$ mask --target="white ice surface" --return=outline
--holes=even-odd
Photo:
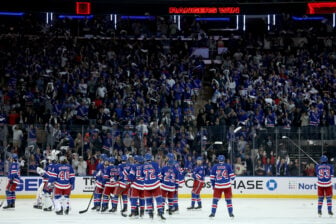
[[[168,219],[164,223],[181,224],[203,224],[207,223],[216,224],[226,224],[224,223],[236,224],[313,224],[317,223],[326,224],[336,223],[336,215],[333,217],[328,217],[326,206],[324,203],[322,217],[317,217],[317,201],[310,199],[238,199],[233,199],[233,206],[235,217],[233,220],[229,219],[224,200],[220,200],[218,206],[216,216],[213,220],[208,218],[211,211],[211,199],[202,199],[203,207],[202,211],[189,211],[186,209],[190,204],[190,199],[180,199],[179,202],[180,209],[179,214],[174,214],[170,216],[167,214],[163,215]],[[71,210],[69,215],[57,216],[54,211],[50,212],[45,212],[33,208],[33,200],[29,199],[17,199],[15,210],[8,210],[0,209],[0,224],[39,224],[60,223],[65,224],[69,223],[74,224],[125,224],[130,223],[134,224],[157,223],[162,223],[159,217],[155,216],[154,220],[150,220],[147,214],[143,219],[134,219],[122,217],[119,211],[114,214],[108,213],[101,213],[89,210],[87,213],[79,214],[79,210],[84,210],[87,206],[89,199],[71,199]]]

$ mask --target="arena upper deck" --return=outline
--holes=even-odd
[[[43,1],[37,0],[14,0],[1,3],[0,10],[5,11],[11,11],[15,10],[26,11],[38,11],[53,12],[74,13],[76,10],[76,2],[87,2],[91,3],[91,9],[93,14],[102,13],[115,13],[140,14],[149,13],[153,15],[164,15],[169,13],[169,7],[239,7],[239,13],[244,14],[258,14],[281,13],[289,13],[304,14],[307,10],[307,3],[310,1],[296,0],[298,1],[282,0],[267,1],[263,0],[243,0],[239,1],[229,0],[221,1],[223,0],[144,0],[140,1],[134,0],[90,0],[86,1],[64,0],[47,0]],[[335,10],[335,6],[328,9]],[[313,1],[317,3],[321,1]]]

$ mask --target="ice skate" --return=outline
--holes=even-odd
[[[173,207],[172,209],[171,207],[171,212],[175,214],[179,214],[179,208],[177,207]]]
[[[122,210],[121,212],[123,213],[127,212],[127,207],[125,206]]]
[[[108,208],[107,206],[103,206],[101,210],[101,212],[105,212]]]
[[[193,208],[196,210],[201,210],[202,208],[202,206],[201,205],[197,205],[199,206]]]
[[[158,215],[161,219],[162,220],[166,220],[166,219],[163,215],[163,213],[159,213]]]
[[[116,207],[112,207],[109,211],[110,212],[114,212],[112,213],[116,212],[117,208]]]
[[[38,209],[42,209],[42,206],[40,205],[34,205],[33,208]]]
[[[5,206],[2,208],[5,209],[15,208],[15,205],[13,204],[9,204]]]
[[[173,210],[174,215],[175,214],[179,214],[179,208],[177,207],[176,206]]]
[[[58,211],[56,211],[57,216],[58,215],[63,215],[63,209],[62,209]]]
[[[333,216],[333,212],[332,211],[328,211],[328,214],[331,218]]]
[[[47,208],[44,208],[43,211],[52,211],[52,206],[51,206]]]
[[[321,217],[322,216],[322,212],[320,211],[318,211],[318,216]]]
[[[149,211],[149,215],[150,219],[154,219],[154,216],[153,211]]]
[[[211,217],[211,219],[215,217],[215,214],[211,213],[209,216],[210,219]]]
[[[134,210],[134,212],[133,210],[129,216],[131,218],[138,218],[139,214],[137,210]]]
[[[144,209],[140,209],[140,217],[141,219],[144,215]]]
[[[67,207],[64,212],[65,215],[68,215],[69,213],[69,207]]]
[[[233,213],[230,213],[229,216],[231,219],[234,219],[234,217]]]
[[[187,210],[192,210],[196,208],[193,206],[189,206],[191,207],[187,207]]]

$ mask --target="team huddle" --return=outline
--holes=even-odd
[[[165,211],[170,215],[179,211],[178,198],[178,193],[179,185],[184,183],[185,175],[191,176],[194,180],[191,196],[191,206],[186,209],[191,210],[197,210],[202,208],[202,204],[200,195],[201,191],[204,186],[205,170],[202,157],[198,157],[195,165],[192,170],[187,170],[181,167],[172,153],[167,153],[167,159],[164,166],[160,167],[158,163],[153,160],[152,154],[148,153],[143,156],[139,155],[134,155],[134,162],[131,164],[126,156],[122,156],[120,164],[116,165],[116,161],[114,157],[109,157],[103,153],[100,157],[100,161],[95,172],[95,188],[92,196],[94,205],[91,209],[101,212],[116,212],[120,201],[121,213],[125,218],[128,207],[130,201],[130,212],[129,217],[142,217],[147,213],[150,218],[154,218],[154,204],[157,210],[157,214],[162,220],[167,219],[163,216]],[[75,174],[73,168],[68,162],[65,156],[58,156],[59,151],[53,150],[48,159],[45,169],[38,167],[37,171],[43,179],[42,183],[38,190],[37,194],[36,201],[33,207],[47,212],[55,210],[57,215],[69,214],[70,208],[69,200],[71,193],[75,186]],[[224,193],[228,211],[230,217],[234,217],[231,198],[232,198],[231,182],[236,177],[230,165],[225,163],[225,157],[222,155],[218,155],[218,164],[213,166],[210,177],[212,186],[214,191],[213,196],[213,202],[210,217],[214,217],[216,212],[218,201]],[[20,183],[20,165],[16,154],[13,154],[10,158],[9,172],[8,177],[9,181],[6,189],[7,205],[2,208],[6,209],[15,208],[15,193],[17,185]]]
[[[143,156],[137,155],[134,158],[134,164],[128,164],[126,156],[122,156],[120,164],[116,166],[114,157],[108,157],[103,154],[100,158],[101,162],[96,173],[96,184],[94,192],[94,205],[91,209],[102,212],[116,212],[119,200],[122,207],[121,214],[126,217],[124,213],[127,211],[128,199],[130,200],[131,210],[130,217],[143,217],[146,211],[152,219],[154,216],[154,204],[156,205],[157,213],[161,219],[167,219],[163,216],[165,209],[171,215],[179,210],[178,199],[178,193],[179,185],[184,183],[184,179],[187,174],[186,170],[180,167],[179,163],[175,159],[172,153],[167,154],[166,166],[160,167],[158,163],[153,160],[153,156],[148,153]],[[230,165],[224,163],[225,159],[222,155],[218,157],[219,164],[213,167],[211,178],[212,185],[214,188],[214,196],[212,209],[210,217],[214,217],[216,212],[217,204],[221,196],[222,192],[225,193],[229,214],[233,218],[231,196],[232,198],[231,185],[231,181],[235,176]],[[197,210],[202,208],[200,193],[204,185],[205,170],[202,165],[203,161],[203,157],[198,157],[196,164],[191,174],[194,180],[192,195],[191,206],[186,209],[190,210],[193,209]],[[111,209],[107,210],[111,201]]]
[[[48,161],[47,169],[37,168],[37,172],[42,176],[43,180],[37,194],[37,199],[34,208],[44,209],[42,211],[52,211],[53,207],[58,215],[68,214],[70,209],[69,200],[70,195],[75,183],[75,175],[74,171],[72,167],[68,162],[65,156],[61,156],[58,158],[56,150],[54,150],[51,155],[47,157]],[[2,208],[6,209],[15,208],[16,195],[15,191],[17,186],[21,182],[20,173],[20,165],[17,154],[12,154],[9,160],[10,164],[9,166],[8,177],[9,180],[6,189],[6,193],[7,205]]]
[[[46,211],[52,211],[52,207],[54,204],[56,214],[61,215],[70,213],[69,212],[70,207],[69,203],[69,199],[71,192],[75,185],[75,175],[74,171],[72,167],[68,162],[65,156],[61,156],[57,160],[57,153],[59,152],[53,150],[51,156],[48,157],[48,164],[45,170],[39,167],[37,168],[37,172],[42,176],[43,180],[37,195],[37,201],[33,208],[40,208]]]

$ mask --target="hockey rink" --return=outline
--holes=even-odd
[[[219,201],[216,217],[213,220],[208,217],[211,210],[211,199],[202,199],[203,203],[203,208],[199,211],[189,211],[186,209],[190,204],[190,199],[180,199],[179,205],[180,205],[179,213],[170,216],[165,212],[166,221],[162,221],[158,216],[154,215],[154,220],[150,220],[147,213],[144,218],[134,219],[127,217],[122,217],[119,211],[113,214],[108,212],[104,213],[95,212],[90,210],[84,214],[79,214],[79,210],[83,210],[88,206],[89,199],[71,199],[71,210],[69,215],[56,215],[55,212],[45,212],[33,208],[33,199],[17,199],[15,210],[8,210],[0,209],[0,224],[31,224],[60,223],[64,224],[68,223],[75,224],[102,224],[115,223],[119,224],[130,223],[163,223],[161,222],[176,224],[203,224],[207,223],[218,224],[230,223],[249,224],[312,224],[316,223],[327,224],[336,223],[336,215],[330,218],[327,214],[326,204],[323,206],[323,217],[317,217],[317,202],[313,199],[246,199],[238,198],[233,200],[233,204],[235,219],[229,219],[224,199]]]

